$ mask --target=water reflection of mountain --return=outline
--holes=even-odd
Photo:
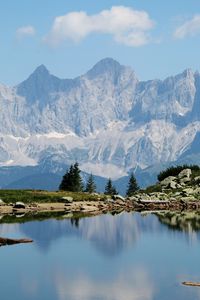
[[[19,225],[22,232],[34,240],[41,249],[47,251],[51,244],[60,238],[65,237],[80,237],[91,242],[97,249],[107,255],[113,255],[134,244],[138,237],[140,232],[136,218],[133,217],[133,214],[122,214],[115,216],[105,215],[88,218],[82,218],[77,221],[77,219],[52,220],[47,220],[40,222],[30,222]]]
[[[158,218],[151,214],[146,215],[142,215],[138,213],[124,213],[115,216],[105,215],[87,218],[75,219],[54,220],[54,219],[42,221],[43,222],[31,222],[20,225],[20,230],[27,236],[33,239],[42,250],[47,251],[51,244],[62,238],[76,237],[85,240],[90,241],[95,248],[106,256],[116,255],[135,244],[138,239],[145,233],[154,233],[166,231],[165,226],[161,226]]]
[[[18,235],[27,236],[33,239],[40,250],[46,252],[52,244],[57,242],[60,238],[68,238],[73,237],[82,239],[88,241],[100,252],[107,256],[116,255],[122,252],[123,250],[134,246],[138,239],[145,234],[162,234],[170,229],[171,234],[179,234],[178,231],[184,231],[186,236],[188,237],[196,231],[200,230],[200,213],[196,212],[191,213],[191,212],[178,213],[174,212],[160,212],[155,214],[124,213],[115,216],[105,215],[95,217],[76,219],[66,219],[60,220],[52,219],[41,221],[36,221],[19,224],[7,225],[0,225],[0,232],[6,232],[6,228],[8,225],[9,233],[13,230],[18,231]],[[200,237],[200,231],[198,236]]]

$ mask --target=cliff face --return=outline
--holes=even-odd
[[[10,88],[0,85],[0,166],[30,166],[39,165],[45,161],[53,161],[52,165],[65,163],[69,164],[77,160],[82,170],[105,177],[118,178],[127,175],[130,170],[136,167],[143,169],[152,165],[184,159],[189,160],[195,155],[199,155],[197,144],[200,130],[200,77],[199,73],[188,70],[174,77],[170,77],[163,81],[155,80],[144,82],[139,81],[131,68],[122,66],[112,59],[104,59],[98,63],[86,74],[74,79],[60,79],[50,74],[44,66],[39,66],[29,78],[17,86]]]

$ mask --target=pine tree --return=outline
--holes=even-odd
[[[127,189],[126,195],[130,197],[131,196],[139,189],[139,187],[137,183],[136,179],[133,173],[131,173],[129,180],[128,186]]]
[[[73,165],[71,165],[69,169],[64,175],[62,179],[61,183],[59,187],[60,190],[65,190],[70,191],[72,190],[73,182],[72,184],[73,174]]]
[[[75,165],[71,165],[69,169],[63,177],[61,183],[59,187],[60,190],[63,190],[75,192],[79,192],[83,190],[83,186],[82,179],[80,175],[80,172],[78,163],[73,164]]]
[[[96,191],[96,186],[95,184],[93,175],[91,174],[89,177],[87,182],[85,191],[89,193],[95,193]]]
[[[113,186],[112,182],[113,181],[109,178],[105,187],[105,194],[108,195],[115,195],[119,193],[117,192],[115,187]]]
[[[80,192],[83,191],[83,184],[82,179],[80,173],[82,171],[80,171],[78,163],[76,162],[73,167],[73,172],[72,176],[73,186],[72,191],[76,192]]]

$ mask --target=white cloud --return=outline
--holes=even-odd
[[[32,26],[24,26],[26,27],[21,27],[17,29],[16,33],[16,37],[19,39],[21,39],[27,37],[34,36],[36,32],[34,27]]]
[[[109,10],[104,10],[97,14],[93,15],[89,15],[85,12],[82,11],[78,12],[72,12],[67,14],[63,16],[59,16],[55,18],[52,28],[45,40],[52,45],[57,45],[66,40],[71,40],[75,42],[79,42],[85,38],[89,35],[93,33],[100,34],[108,34],[112,35],[115,41],[122,44],[135,47],[144,45],[150,42],[149,32],[154,26],[154,22],[150,18],[147,12],[134,10],[131,8],[123,6],[114,6]]]
[[[187,21],[176,29],[174,33],[174,37],[178,39],[182,39],[189,36],[195,36],[199,34],[200,36],[200,15],[195,15],[192,19]]]

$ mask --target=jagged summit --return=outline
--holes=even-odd
[[[17,86],[17,93],[22,96],[26,98],[30,103],[34,103],[35,101],[39,101],[40,103],[44,103],[48,102],[49,94],[52,91],[57,91],[61,80],[53,75],[51,75],[47,68],[43,64],[38,67],[35,70],[27,79]]]
[[[87,75],[90,77],[96,77],[102,74],[108,72],[106,73],[112,74],[121,72],[124,67],[120,63],[115,60],[111,58],[105,58],[101,60],[96,64],[95,64],[93,68],[87,72]]]
[[[32,74],[32,75],[37,74],[44,75],[42,76],[46,75],[49,75],[50,74],[49,71],[44,64],[40,64],[42,65],[38,66]]]

